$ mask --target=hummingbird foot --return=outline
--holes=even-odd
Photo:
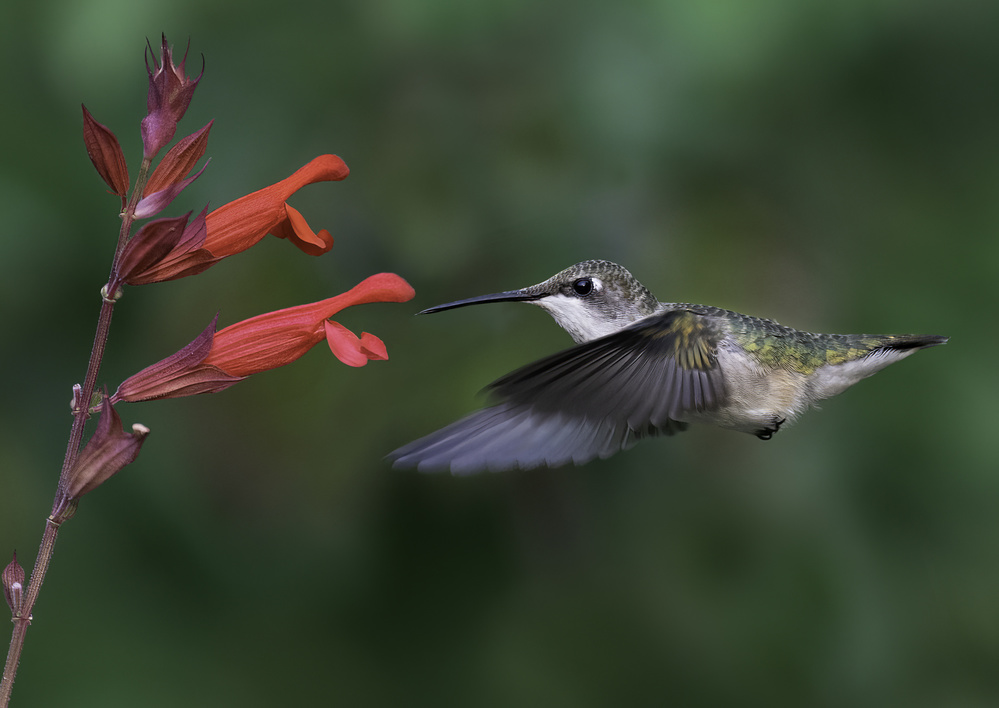
[[[781,425],[787,421],[783,418],[775,421],[770,427],[764,428],[754,434],[761,440],[770,440],[775,433],[779,431]]]

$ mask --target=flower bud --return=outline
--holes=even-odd
[[[99,486],[136,459],[142,444],[149,432],[148,428],[139,424],[134,425],[131,433],[125,433],[120,418],[105,394],[97,428],[93,435],[81,452],[66,478],[65,493],[70,499],[77,499]]]
[[[147,57],[147,72],[149,76],[149,89],[147,97],[148,115],[141,121],[141,132],[144,149],[144,158],[151,159],[172,140],[178,123],[188,108],[201,74],[194,80],[184,74],[185,55],[178,66],[174,64],[171,49],[163,35],[159,59],[153,54],[151,68]],[[150,46],[149,53],[154,52]]]
[[[23,601],[25,578],[25,574],[24,569],[17,563],[16,550],[13,554],[13,559],[2,572],[2,583],[5,598],[14,616],[19,615],[23,606]]]

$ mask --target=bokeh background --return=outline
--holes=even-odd
[[[273,238],[195,278],[127,290],[117,309],[101,380],[111,386],[190,341],[219,310],[220,324],[342,292],[374,271],[397,271],[417,288],[415,301],[345,310],[339,321],[383,337],[392,359],[351,370],[319,347],[294,365],[258,376],[219,395],[120,407],[122,417],[153,428],[139,461],[87,499],[63,532],[35,614],[14,693],[14,705],[689,706],[992,706],[999,703],[999,482],[995,319],[999,273],[999,5],[969,0],[798,2],[368,0],[361,2],[41,0],[0,9],[0,57],[3,61],[0,270],[0,548],[31,566],[68,436],[70,387],[83,376],[118,222],[116,204],[88,162],[81,138],[80,102],[118,135],[135,172],[146,89],[144,38],[191,44],[190,70],[208,67],[178,136],[214,120],[208,170],[166,214],[217,205],[282,178],[317,154],[335,151],[353,168],[348,181],[309,186],[291,202],[338,243],[316,260]],[[439,302],[531,284],[588,257],[620,261],[662,299],[711,303],[815,331],[940,333],[953,337],[831,400],[770,441],[702,427],[587,466],[462,478],[392,470],[383,455],[477,407],[477,391],[496,377],[571,343],[542,311],[510,303],[416,318],[414,312]]]

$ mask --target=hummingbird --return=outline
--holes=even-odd
[[[605,458],[644,438],[677,433],[692,423],[703,423],[752,434],[765,441],[819,400],[833,396],[919,349],[945,343],[949,337],[931,335],[818,334],[795,330],[775,322],[711,306],[661,302],[621,265],[603,260],[585,260],[533,286],[455,301],[422,310],[424,314],[484,303],[513,301],[530,303],[546,310],[577,344],[499,378],[487,387],[495,403],[390,453],[396,467],[451,471],[455,474],[584,463],[598,457]]]

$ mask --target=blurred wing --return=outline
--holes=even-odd
[[[574,347],[533,363],[495,381],[488,388],[500,402],[392,452],[395,466],[424,470],[449,469],[455,473],[562,465],[571,462],[581,464],[597,457],[606,457],[633,444],[640,437],[673,433],[686,427],[681,421],[691,413],[713,410],[724,402],[725,390],[715,351],[720,335],[712,320],[689,310],[679,310],[648,318],[619,332]]]
[[[640,435],[624,426],[617,426],[610,422],[536,411],[529,406],[502,402],[494,406],[483,409],[391,453],[395,467],[415,467],[422,471],[449,470],[455,474],[469,474],[485,470],[498,471],[515,468],[528,469],[544,465],[554,467],[573,462],[579,465],[596,457],[606,457],[632,444]],[[674,429],[682,429],[686,425],[674,423]]]

